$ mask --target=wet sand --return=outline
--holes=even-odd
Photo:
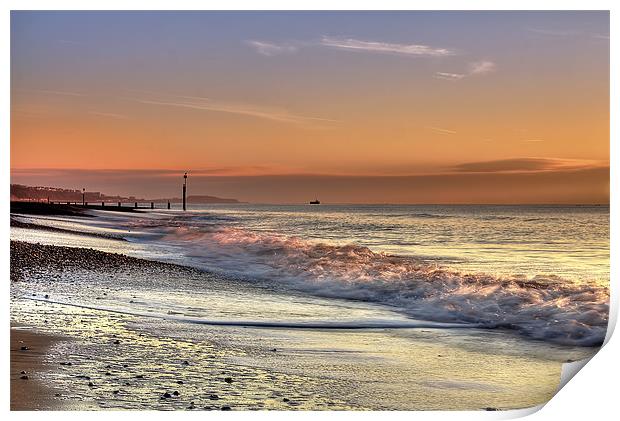
[[[53,344],[60,340],[59,337],[37,333],[26,329],[22,327],[12,326],[10,333],[10,409],[15,411],[26,410],[47,410],[62,409],[62,401],[56,396],[59,392],[46,385],[42,380],[41,376],[52,368],[45,361],[46,353]]]

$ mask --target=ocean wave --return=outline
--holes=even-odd
[[[387,305],[414,318],[445,323],[468,323],[491,328],[511,329],[527,337],[565,345],[596,346],[602,344],[606,333],[609,309],[608,289],[592,283],[576,284],[552,275],[532,278],[518,277],[499,277],[482,274],[469,274],[450,270],[420,259],[374,252],[368,248],[354,244],[336,245],[308,241],[304,239],[264,232],[256,232],[229,226],[214,225],[195,227],[180,224],[167,228],[163,240],[182,245],[190,265],[223,274],[270,282],[279,287],[300,291],[324,297],[359,300]]]

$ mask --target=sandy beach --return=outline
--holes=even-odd
[[[457,332],[446,337],[443,331],[423,330],[395,335],[360,331],[351,332],[266,330],[179,323],[102,310],[113,299],[128,299],[122,292],[123,279],[159,279],[163,282],[211,282],[211,289],[220,288],[210,276],[194,269],[92,250],[33,244],[11,241],[11,256],[15,287],[27,282],[39,291],[34,300],[14,295],[11,313],[13,321],[37,330],[12,329],[11,364],[12,409],[61,409],[78,407],[82,409],[200,409],[204,410],[253,409],[380,409],[439,408],[447,398],[453,399],[452,405],[464,409],[510,409],[512,405],[529,406],[543,402],[552,396],[557,386],[561,361],[547,360],[540,350],[528,357],[504,350],[497,354],[484,354],[465,344]],[[98,303],[90,308],[68,307],[54,302],[53,283],[92,284],[87,293]],[[119,282],[104,286],[97,281],[102,276]],[[489,348],[495,347],[492,333],[487,339]],[[566,351],[563,359],[575,358],[574,353]],[[139,292],[134,294],[129,301],[140,301]],[[19,379],[22,370],[27,372],[28,380]],[[507,366],[514,377],[506,380]],[[20,345],[29,347],[29,351],[20,351]],[[509,384],[517,388],[507,394]],[[464,380],[471,376],[480,380]],[[234,305],[231,293],[226,294]]]

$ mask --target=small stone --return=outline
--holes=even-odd
[[[123,367],[126,368],[128,367],[128,364],[123,364]]]
[[[21,346],[20,350],[21,349],[23,351],[29,350],[29,347],[25,346]]]
[[[216,394],[211,394],[210,396],[209,394],[209,399],[212,400],[218,400],[219,398],[220,397]]]
[[[43,297],[46,299],[50,298],[49,297],[49,295],[47,294]]]
[[[278,349],[274,348],[270,351],[275,352],[277,352],[277,350]]]
[[[171,398],[172,397],[170,393],[166,392],[161,396],[165,399]]]
[[[175,383],[180,384],[182,384],[185,383],[181,380],[179,380]]]
[[[65,366],[72,366],[72,363],[70,362],[60,362],[60,365]]]
[[[121,343],[120,342],[119,340],[115,340],[113,343],[117,345]]]
[[[498,409],[493,407],[487,407],[483,409],[486,411],[498,411]]]
[[[116,395],[119,393],[119,390],[116,390],[112,392],[115,396]]]
[[[144,377],[144,375],[140,374],[138,375],[136,375],[135,378],[138,379],[143,379]]]
[[[90,387],[94,387],[94,386],[93,382],[89,382],[88,385]]]
[[[231,384],[233,381],[234,380],[230,377],[226,377],[225,379],[224,377],[224,381],[227,383]]]
[[[23,375],[19,378],[23,380],[27,380],[30,378],[26,375]]]
[[[108,371],[108,372],[105,373],[106,376],[111,376],[112,374],[112,373]]]
[[[221,409],[223,411],[231,410],[231,407],[229,406],[222,406]]]
[[[55,393],[55,397],[58,397],[62,396],[61,393]]]
[[[173,391],[175,392],[171,393],[175,396],[179,396],[181,394],[177,391]]]
[[[285,398],[283,398],[283,402],[289,402],[290,400],[291,399]]]
[[[183,361],[183,365],[189,365],[190,363],[186,360],[187,361]]]
[[[21,374],[27,374],[27,372],[22,370],[20,373]]]

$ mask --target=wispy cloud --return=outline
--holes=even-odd
[[[427,126],[427,128],[438,133],[443,134],[456,134],[457,132],[455,131],[443,128],[430,126]]]
[[[282,54],[289,54],[294,53],[298,51],[298,46],[289,43],[281,44],[277,44],[263,41],[253,40],[246,40],[245,43],[255,48],[256,52],[262,55],[267,56],[274,56]]]
[[[350,38],[338,38],[325,36],[320,40],[320,45],[328,47],[352,51],[356,51],[382,53],[390,53],[411,56],[432,56],[437,57],[453,55],[456,53],[449,49],[432,47],[427,45],[415,44],[385,43],[387,42],[361,40]]]
[[[482,60],[480,61],[472,62],[468,64],[468,69],[467,73],[436,72],[432,77],[439,79],[452,81],[456,81],[472,76],[478,75],[482,75],[494,72],[496,69],[496,64],[489,60]]]
[[[172,99],[135,99],[135,101],[145,104],[165,106],[218,112],[234,114],[287,123],[300,124],[306,124],[322,122],[325,123],[337,123],[337,120],[319,117],[298,115],[283,109],[249,104],[229,103],[206,98],[177,96]]]
[[[362,40],[351,38],[345,38],[325,36],[318,40],[303,42],[299,41],[291,42],[279,43],[256,40],[249,40],[243,41],[248,45],[252,46],[258,54],[269,56],[274,56],[282,54],[289,54],[298,52],[301,47],[322,47],[333,48],[342,50],[375,53],[382,53],[395,54],[409,56],[424,56],[437,57],[453,55],[456,53],[448,48],[438,48],[420,44],[389,43],[380,41]]]
[[[492,172],[496,173],[507,172],[532,172],[582,169],[603,167],[607,164],[598,161],[555,158],[548,158],[529,157],[525,158],[520,158],[486,161],[463,163],[450,168],[452,171],[468,173],[487,173]]]
[[[440,79],[446,80],[455,81],[459,80],[467,76],[466,74],[457,73],[437,72],[434,75],[435,78]]]
[[[469,74],[471,75],[482,74],[486,74],[495,71],[496,67],[495,63],[491,61],[485,60],[480,61],[469,63]]]

